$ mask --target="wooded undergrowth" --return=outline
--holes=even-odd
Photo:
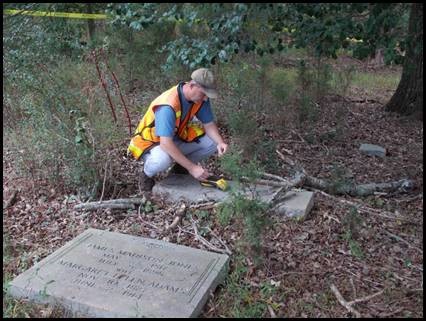
[[[130,136],[152,99],[179,81],[188,80],[192,69],[208,66],[217,75],[220,97],[211,104],[220,129],[230,144],[230,153],[220,160],[215,159],[208,165],[215,171],[243,182],[257,179],[261,171],[288,178],[297,173],[283,159],[297,160],[312,175],[327,183],[327,189],[316,186],[319,197],[312,221],[283,223],[271,217],[270,208],[256,199],[248,200],[237,194],[229,203],[209,212],[189,211],[193,216],[222,235],[234,252],[230,275],[218,296],[209,302],[204,316],[262,317],[267,316],[353,316],[360,312],[336,300],[339,287],[345,297],[361,298],[385,288],[385,299],[375,306],[361,305],[361,314],[369,316],[421,316],[422,288],[417,270],[423,261],[411,244],[409,253],[402,254],[397,245],[377,236],[384,224],[379,215],[384,215],[415,244],[422,231],[422,219],[417,217],[418,229],[400,219],[395,210],[410,213],[407,222],[415,219],[419,208],[410,202],[402,209],[406,194],[373,192],[360,200],[351,198],[345,186],[409,178],[416,182],[415,191],[422,193],[421,165],[411,150],[406,149],[410,140],[416,147],[419,139],[414,128],[406,129],[407,137],[379,137],[392,134],[391,126],[397,127],[399,117],[382,116],[384,106],[399,84],[410,8],[403,4],[392,5],[338,4],[279,6],[232,4],[181,5],[163,4],[96,4],[95,8],[112,15],[110,20],[96,22],[89,31],[88,22],[24,15],[4,16],[3,137],[5,157],[12,157],[14,177],[23,177],[36,192],[40,183],[61,193],[63,204],[121,197],[138,194],[135,164],[125,155]],[[67,238],[100,220],[102,229],[109,226],[137,235],[164,235],[129,217],[121,220],[107,211],[105,222],[94,214],[76,218]],[[8,255],[3,262],[21,262],[8,271],[21,272],[49,252],[46,245],[36,257],[12,237],[21,230],[11,222],[3,233]],[[379,161],[353,156],[358,143],[373,138],[384,144],[392,142],[390,158]],[[159,227],[172,217],[158,214],[151,203],[145,203],[144,218]],[[394,264],[387,273],[378,267],[387,253],[392,253],[406,273],[399,276]],[[52,4],[54,11],[87,9],[82,4]],[[14,305],[4,302],[4,316],[27,315]],[[21,219],[14,216],[13,201],[4,210],[4,220]],[[180,239],[175,234],[167,236],[169,241],[196,246],[189,238]],[[353,30],[352,34],[334,36],[333,30]],[[389,30],[389,35],[374,39],[377,30]],[[287,17],[301,13],[303,24]],[[374,55],[383,48],[381,57],[383,63],[377,64]],[[402,125],[394,132],[400,135],[408,119],[401,118]],[[384,117],[390,126],[377,131]],[[352,273],[348,279],[337,262]],[[421,294],[410,303],[411,290]],[[390,307],[399,299],[402,307]],[[341,190],[345,197],[333,198]],[[306,26],[305,39],[299,30]],[[337,12],[336,22],[329,18]],[[404,295],[397,291],[404,287]]]

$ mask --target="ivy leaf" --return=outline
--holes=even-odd
[[[139,31],[141,28],[141,23],[138,21],[135,21],[131,22],[129,26],[134,29]]]
[[[76,137],[75,138],[75,143],[77,144],[81,144],[83,141],[83,139],[80,133],[77,133]]]

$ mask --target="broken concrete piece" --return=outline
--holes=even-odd
[[[231,189],[239,190],[235,182],[229,181],[230,190],[225,192],[216,188],[203,186],[195,179],[191,175],[171,174],[163,180],[155,184],[152,191],[154,195],[164,198],[168,202],[175,203],[181,201],[192,203],[196,203],[210,201],[214,201],[219,203],[227,201],[231,196]],[[313,206],[313,193],[308,191],[297,190],[287,192],[284,203],[277,210],[278,213],[287,217],[296,217],[302,219],[306,217]],[[270,203],[279,189],[278,187],[257,184],[250,187],[253,191],[255,189],[260,200],[266,203]],[[249,199],[253,197],[252,192],[244,192]]]
[[[285,194],[285,201],[278,207],[277,212],[289,218],[295,218],[301,220],[306,219],[314,204],[314,193],[309,191],[305,191],[290,191]]]
[[[386,153],[386,149],[380,146],[371,144],[361,144],[360,148],[358,149],[362,152],[368,154],[366,155],[374,156],[385,157]]]

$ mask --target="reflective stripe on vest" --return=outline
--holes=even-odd
[[[180,99],[179,101],[178,84],[163,93],[155,99],[150,105],[144,116],[139,123],[132,138],[128,147],[127,151],[132,154],[135,159],[139,159],[142,154],[160,142],[160,138],[155,135],[155,107],[162,105],[169,105],[174,109],[176,118],[175,127],[175,133],[178,137],[187,142],[193,141],[204,134],[204,130],[196,124],[189,121],[193,118],[200,108],[203,102],[196,103],[192,106],[183,120],[181,118],[182,113]]]

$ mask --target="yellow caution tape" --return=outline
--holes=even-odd
[[[2,12],[5,14],[14,14],[12,15],[18,14],[35,16],[52,17],[74,18],[75,19],[107,19],[107,15],[105,14],[99,14],[77,13],[55,12],[34,11],[24,10],[7,9]]]

